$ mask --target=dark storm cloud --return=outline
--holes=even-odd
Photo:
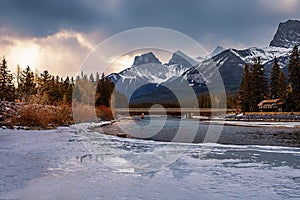
[[[169,1],[153,0],[149,1],[131,0],[127,1],[117,0],[104,0],[100,1],[94,0],[72,0],[68,1],[56,0],[49,1],[31,0],[8,0],[6,1],[1,1],[0,23],[12,29],[21,34],[36,36],[43,36],[54,33],[63,28],[84,32],[105,30],[110,34],[117,33],[131,28],[149,26],[156,26],[174,29],[184,33],[196,39],[202,41],[204,36],[212,35],[214,39],[221,40],[225,38],[234,40],[238,42],[251,43],[260,35],[267,34],[273,34],[277,26],[278,22],[291,18],[297,18],[299,12],[291,13],[275,12],[259,2],[269,0],[199,0],[185,1],[177,0]],[[284,0],[273,0],[277,3]],[[267,38],[261,38],[262,41]]]
[[[105,16],[102,16],[95,12],[83,1],[75,0],[69,1],[53,0],[49,1],[31,0],[8,0],[6,1],[1,1],[0,22],[8,27],[18,31],[23,34],[28,34],[34,36],[42,36],[53,33],[57,32],[59,29],[64,28],[75,29],[80,30],[89,29],[96,25],[94,20],[98,17],[105,19]]]
[[[136,27],[143,26],[163,26],[177,30],[187,34],[198,40],[201,40],[203,36],[212,35],[218,39],[227,38],[238,41],[248,41],[266,34],[266,32],[272,34],[275,30],[279,21],[285,20],[290,17],[297,17],[298,14],[287,13],[276,13],[268,8],[263,7],[260,0],[243,1],[239,0],[225,0],[179,1],[148,1],[141,4],[140,5],[138,0],[130,5],[138,5],[140,6],[129,6],[127,20],[130,21],[135,22]],[[278,3],[276,0],[273,3]]]

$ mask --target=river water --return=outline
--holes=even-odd
[[[246,144],[184,143],[123,138],[91,132],[86,129],[89,125],[84,124],[70,127],[62,127],[55,130],[45,131],[33,131],[1,130],[0,139],[0,151],[1,155],[0,170],[0,199],[188,199],[263,199],[300,199],[300,148],[295,145],[282,146],[278,145]],[[267,128],[249,127],[224,126],[220,138],[224,137],[224,130],[243,135],[258,131],[264,132]],[[149,125],[161,122],[133,121],[122,122],[119,128],[139,126],[144,128],[143,137]],[[178,123],[181,119],[172,119],[164,127],[175,128],[171,124]],[[278,134],[283,134],[292,130],[282,127]],[[203,122],[203,130],[209,126],[207,122]],[[270,132],[275,132],[276,128],[268,127]],[[188,130],[186,126],[180,130]],[[154,127],[155,132],[160,129]],[[192,124],[197,122],[192,120]]]
[[[212,121],[203,121],[171,117],[164,118],[151,116],[144,119],[137,117],[119,121],[117,123],[103,128],[103,132],[111,133],[116,132],[126,133],[136,138],[146,139],[160,141],[167,141],[191,143],[203,143],[203,141],[223,144],[246,145],[263,145],[300,147],[300,122],[258,122],[244,122]]]

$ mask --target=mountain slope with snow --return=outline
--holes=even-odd
[[[242,77],[245,64],[251,64],[259,57],[264,66],[266,75],[270,76],[274,58],[277,57],[280,66],[287,76],[288,68],[289,56],[294,45],[298,42],[300,34],[300,21],[294,20],[290,20],[280,24],[278,29],[269,47],[262,48],[254,47],[240,50],[236,49],[225,49],[219,46],[210,54],[203,58],[199,57],[195,60],[186,55],[182,52],[178,51],[173,54],[169,62],[164,65],[151,53],[144,54],[135,58],[134,66],[119,73],[113,74],[109,76],[116,84],[116,88],[129,96],[133,95],[136,100],[140,99],[151,101],[154,97],[168,100],[173,98],[165,93],[170,93],[166,88],[174,86],[183,91],[188,83],[189,87],[193,88],[196,94],[208,91],[206,85],[216,81],[217,71],[220,73],[227,92],[237,92],[239,88]]]
[[[300,44],[300,21],[296,20],[288,20],[288,21],[280,23],[272,41],[271,40],[270,46],[278,47],[282,47],[291,48],[295,46]]]
[[[268,47],[262,48],[252,47],[247,49],[241,50],[232,49],[233,54],[234,53],[244,61],[244,62],[248,63],[252,63],[254,59],[260,57],[262,64],[274,59],[274,57],[279,57],[289,55],[287,54],[291,51],[290,50],[289,48],[277,47]]]
[[[211,53],[210,56],[211,54],[211,58],[212,57],[219,54],[227,49],[225,49],[225,48],[221,46],[217,46]]]
[[[111,74],[109,77],[115,84],[117,89],[122,92],[129,96],[130,96],[139,88],[146,85],[157,85],[174,80],[180,76],[197,62],[190,58],[182,52],[177,51],[173,55],[171,59],[168,64],[162,64],[155,56],[152,52],[147,53],[140,56],[136,56],[134,62],[133,66],[118,73]],[[153,86],[150,87],[153,88]]]

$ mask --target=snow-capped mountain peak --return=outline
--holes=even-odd
[[[157,57],[151,52],[148,52],[148,53],[140,55],[141,56],[137,56],[134,58],[134,62],[133,65],[136,66],[140,65],[153,63],[160,64],[161,64],[161,63]]]
[[[210,56],[211,54],[211,58],[212,57],[224,51],[225,50],[227,50],[225,48],[221,46],[217,46],[211,53]]]
[[[108,76],[115,84],[117,90],[121,91],[129,97],[139,88],[147,86],[149,90],[157,87],[162,84],[172,81],[182,76],[182,74],[192,67],[194,64],[198,63],[192,59],[182,52],[178,51],[173,54],[172,58],[168,64],[162,64],[155,56],[152,52],[140,55],[135,57],[134,63],[131,67],[124,70],[119,73],[113,73]]]
[[[150,83],[159,84],[181,76],[186,70],[195,65],[198,64],[196,61],[189,57],[181,51],[176,51],[172,56],[172,57],[168,64],[164,65],[158,60],[152,52],[140,55],[135,57],[133,66],[126,69],[117,74],[115,73],[110,75],[110,78],[116,83],[120,78],[124,83],[125,79],[130,80],[130,84],[134,79],[136,80],[140,79]]]
[[[178,64],[183,66],[187,68],[191,67],[199,63],[193,59],[182,52],[178,50],[179,51],[174,52],[172,56],[167,65],[171,65]]]
[[[276,47],[280,47],[291,48],[295,46],[300,44],[300,21],[296,20],[288,20],[288,21],[280,23],[272,41],[271,40],[270,46]]]

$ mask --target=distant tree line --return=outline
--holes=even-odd
[[[265,73],[264,67],[261,63],[260,58],[255,59],[253,63],[249,65],[247,63],[245,66],[238,97],[238,102],[240,107],[243,112],[249,112],[258,111],[258,104],[262,101],[268,99],[279,99],[285,103],[284,110],[289,111],[300,111],[300,61],[298,48],[299,47],[295,46],[292,51],[290,55],[288,67],[288,80],[280,67],[278,63],[278,59],[275,57],[270,76],[269,81]]]
[[[0,101],[19,101],[24,102],[55,105],[62,104],[71,104],[73,99],[74,100],[80,103],[92,105],[109,107],[111,102],[111,96],[114,95],[114,104],[128,106],[127,97],[121,93],[114,90],[115,85],[110,79],[103,74],[102,74],[101,78],[97,72],[95,76],[91,73],[89,77],[85,74],[83,72],[74,79],[68,76],[64,78],[52,75],[46,70],[41,73],[33,72],[29,66],[24,69],[18,66],[15,74],[11,73],[8,68],[7,61],[4,57],[0,64]]]
[[[236,108],[236,94],[228,94],[230,93],[224,94],[226,93],[214,94],[204,93],[200,95],[198,99],[199,107],[200,108],[212,108],[210,107],[219,108],[228,108],[232,109]],[[225,104],[226,101],[226,106]]]
[[[124,107],[128,106],[128,101],[126,96],[122,93],[116,90],[115,90],[115,85],[109,78],[109,77],[102,73],[101,78],[97,72],[95,78],[92,73],[89,77],[82,72],[81,75],[76,77],[76,83],[74,89],[73,97],[76,101],[87,105],[91,105],[111,107],[112,102],[114,107]]]
[[[215,108],[226,108],[224,107],[231,108],[236,108],[236,95],[234,94],[226,94],[222,93],[218,94],[203,93],[198,96],[198,105],[194,105],[193,103],[185,102],[183,103],[186,105],[180,105],[179,101],[173,102],[175,101],[165,102],[149,102],[130,104],[131,109],[132,108],[149,108],[154,105],[156,104],[160,104],[162,106],[166,108],[179,108],[183,107],[188,108],[211,108],[212,106]],[[225,101],[226,103],[228,105],[225,105]]]
[[[49,74],[47,70],[42,73],[34,73],[28,65],[25,69],[21,69],[18,65],[16,74],[11,73],[8,68],[6,59],[3,57],[0,67],[0,101],[13,101],[18,100],[24,102],[28,102],[46,104],[52,104],[52,105],[63,102],[66,103],[71,103],[72,99],[72,93],[74,82],[73,78],[66,77],[65,79],[58,76],[55,77]]]

